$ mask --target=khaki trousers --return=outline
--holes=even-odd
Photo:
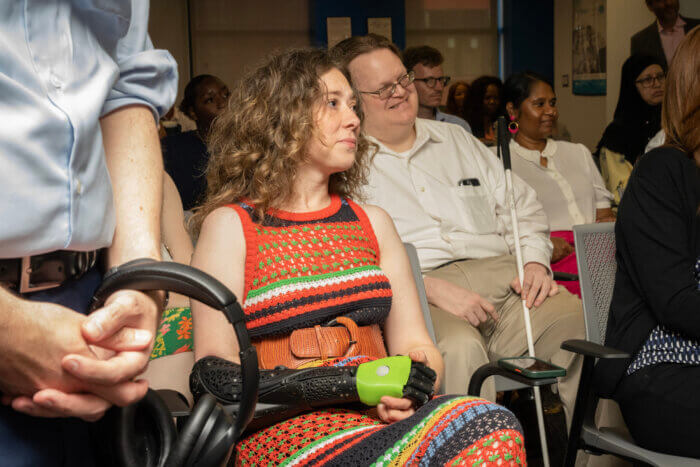
[[[430,307],[437,343],[445,362],[445,374],[444,389],[446,393],[465,393],[470,379],[475,370],[484,364],[505,357],[521,356],[527,353],[527,341],[520,297],[513,292],[509,285],[517,274],[515,257],[509,255],[482,259],[456,261],[425,274],[430,277],[443,279],[479,294],[494,305],[499,316],[497,323],[490,316],[488,321],[475,328],[467,321],[432,305]],[[535,351],[537,357],[567,369],[567,375],[559,379],[558,388],[565,412],[568,426],[573,412],[583,358],[560,348],[561,342],[570,339],[584,339],[585,335],[581,300],[560,286],[559,293],[546,299],[542,305],[530,310]],[[482,388],[482,397],[495,401],[495,390],[493,378],[488,378]]]

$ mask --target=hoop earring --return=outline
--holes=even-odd
[[[514,135],[518,132],[519,128],[519,125],[514,116],[510,116],[511,121],[508,125],[508,129],[511,134]]]

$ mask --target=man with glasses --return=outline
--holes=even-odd
[[[378,146],[372,162],[366,194],[369,202],[385,209],[390,214],[403,241],[413,243],[418,251],[438,346],[443,354],[446,366],[444,388],[449,393],[464,393],[474,371],[483,364],[506,356],[523,355],[527,350],[520,291],[515,265],[513,237],[506,199],[505,178],[502,165],[484,145],[460,127],[417,117],[418,99],[412,73],[406,71],[396,46],[385,38],[373,34],[342,40],[332,51],[349,72],[354,86],[359,90],[365,119],[364,133]],[[516,205],[520,223],[520,240],[526,265],[522,295],[530,307],[537,355],[567,369],[567,376],[559,381],[559,390],[568,418],[572,413],[582,360],[560,348],[561,341],[584,337],[581,301],[552,282],[549,260],[552,251],[546,216],[532,189],[514,175]],[[495,400],[494,384],[488,380],[481,392],[485,397]]]
[[[414,80],[419,102],[418,117],[456,124],[461,126],[467,131],[471,133],[471,129],[468,123],[460,117],[441,112],[439,108],[441,104],[444,91],[450,81],[450,77],[444,75],[442,67],[444,59],[439,50],[429,46],[419,46],[405,49],[403,53],[403,63],[406,69],[413,72],[415,76]]]

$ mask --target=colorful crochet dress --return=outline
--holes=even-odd
[[[246,241],[246,256],[243,307],[251,337],[256,338],[289,333],[293,330],[326,322],[338,316],[348,316],[361,325],[383,322],[391,307],[391,288],[388,280],[379,267],[379,249],[370,222],[362,209],[351,201],[333,195],[330,206],[320,211],[299,214],[272,210],[262,223],[258,223],[251,206],[244,203],[229,206],[237,211],[241,219]],[[522,430],[516,418],[506,409],[483,399],[459,396],[441,396],[433,399],[403,421],[385,425],[373,412],[333,408],[297,416],[249,435],[238,443],[236,463],[240,465],[463,465],[473,466],[526,464]],[[317,366],[357,365],[370,359],[360,356],[347,359],[337,359],[315,362]]]

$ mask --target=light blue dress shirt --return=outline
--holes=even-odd
[[[436,109],[435,120],[445,122],[456,124],[460,126],[465,129],[468,133],[472,134],[472,130],[468,122],[461,118],[457,116],[450,114],[442,112],[438,109]]]
[[[154,50],[147,33],[149,1],[145,0],[4,0],[0,2],[0,162],[0,258],[17,257],[64,249],[75,250],[90,250],[110,245],[116,227],[111,184],[105,161],[99,118],[116,109],[133,104],[147,105],[152,110],[156,119],[170,108],[177,93],[177,74],[175,61],[167,51]]]

